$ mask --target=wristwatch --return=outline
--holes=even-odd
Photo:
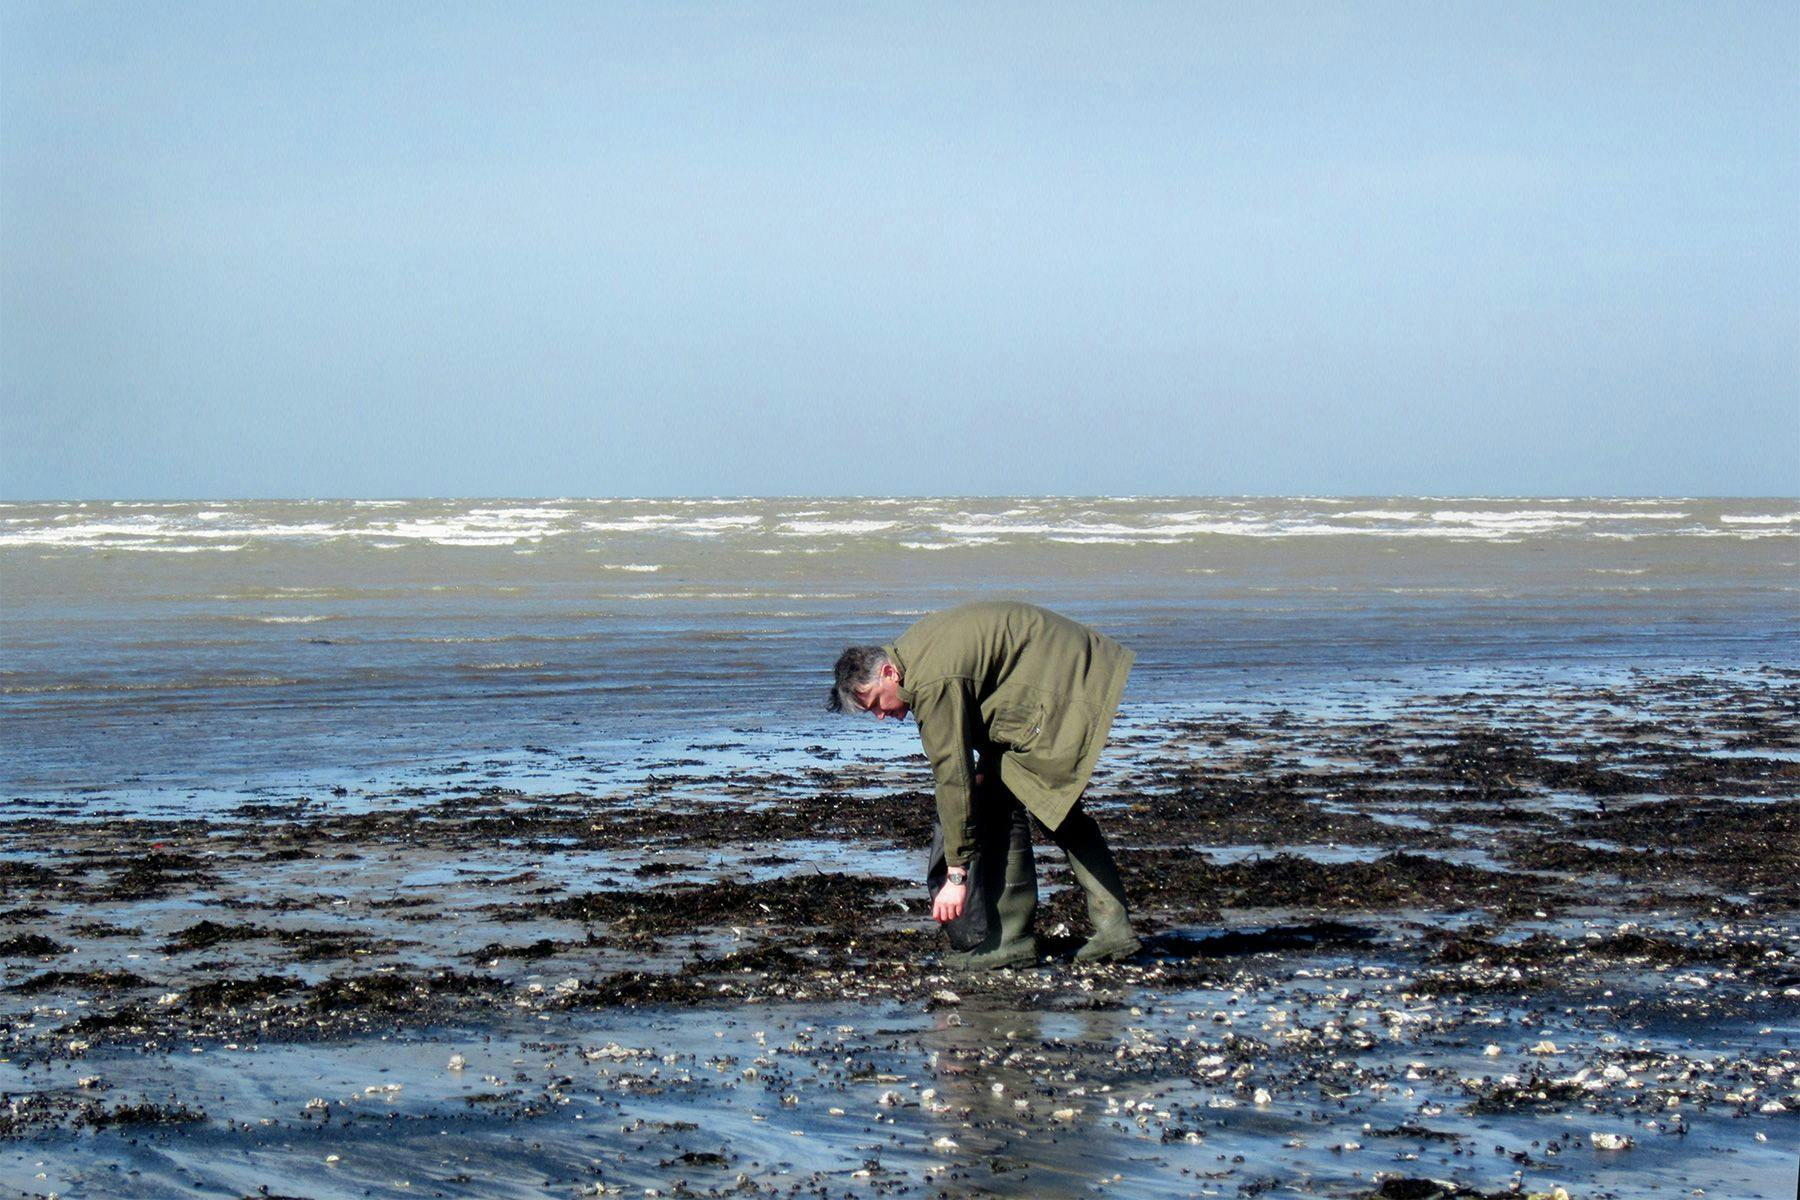
[[[961,886],[966,885],[968,872],[966,866],[952,866],[947,868],[946,878],[949,884]]]

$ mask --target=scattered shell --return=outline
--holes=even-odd
[[[465,1069],[468,1064],[464,1055],[458,1053],[452,1055],[448,1061],[447,1065],[447,1069],[454,1071],[461,1071]]]
[[[1591,1132],[1590,1141],[1596,1149],[1608,1151],[1620,1151],[1630,1148],[1635,1144],[1634,1139],[1626,1135],[1607,1132]]]

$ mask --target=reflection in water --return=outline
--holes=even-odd
[[[921,1097],[924,1108],[936,1115],[939,1131],[932,1136],[957,1143],[949,1152],[953,1175],[959,1167],[973,1175],[969,1185],[984,1193],[1061,1197],[1090,1196],[1096,1183],[1130,1177],[1130,1164],[1118,1139],[1088,1137],[1092,1123],[1102,1118],[1106,1094],[1112,1089],[1073,1069],[1051,1069],[1069,1061],[1070,1051],[1080,1049],[1106,1062],[1127,1031],[1127,1013],[1089,1009],[1066,1013],[962,1005],[939,1009],[920,1038],[936,1095]]]

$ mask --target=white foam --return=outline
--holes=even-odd
[[[1260,537],[1357,536],[1379,538],[1417,538],[1455,540],[1516,540],[1518,533],[1538,531],[1528,528],[1443,527],[1425,526],[1410,528],[1388,528],[1309,524],[1288,524],[1240,531],[1246,536]]]
[[[177,553],[227,552],[241,551],[247,548],[247,544],[217,544],[176,546],[136,543],[118,545],[111,548],[137,552]]]
[[[834,540],[862,539],[908,550],[933,551],[1019,540],[1062,545],[1167,545],[1210,538],[1423,537],[1502,543],[1537,536],[1626,539],[1648,536],[1755,538],[1794,536],[1800,512],[1747,511],[1718,515],[1716,502],[1669,499],[1416,497],[1379,498],[1229,497],[1134,501],[1126,508],[1118,498],[945,498],[867,497],[852,502],[704,497],[634,501],[436,501],[368,500],[264,504],[237,501],[48,503],[11,507],[0,520],[0,549],[135,551],[184,554],[242,550],[263,542],[340,542],[384,551],[415,545],[503,549],[530,555],[552,539],[574,536],[588,553],[636,561],[605,561],[598,570],[651,573],[666,569],[654,547],[623,551],[609,533],[665,539],[730,537],[740,553],[765,555],[835,553]],[[1736,508],[1785,502],[1739,500]]]
[[[775,598],[773,593],[754,591],[682,592],[662,591],[654,592],[620,593],[611,598],[625,600],[660,600],[665,599],[688,600],[749,599],[760,598]]]
[[[470,531],[466,527],[432,522],[407,522],[379,531],[371,531],[368,536],[396,537],[418,541],[427,541],[444,546],[510,546],[530,536],[542,536],[523,533],[482,533]]]
[[[574,515],[572,510],[561,508],[532,507],[486,508],[471,509],[467,515],[470,520],[477,521],[503,522],[521,520],[533,521],[560,520]]]
[[[854,536],[877,532],[893,528],[899,522],[893,521],[850,520],[846,521],[789,521],[776,530],[781,536],[822,536],[843,535]]]
[[[282,615],[234,616],[226,619],[237,621],[273,624],[307,624],[336,619],[334,616],[310,614],[306,615],[280,616]]]
[[[1253,527],[1236,522],[1201,521],[1197,522],[1179,522],[1146,526],[1133,526],[1114,523],[1066,523],[942,522],[937,527],[940,531],[953,535],[983,535],[987,536],[1034,535],[1061,539],[1074,538],[1121,538],[1130,540],[1165,539],[1200,533],[1239,533]]]
[[[0,537],[0,545],[70,546],[104,548],[152,548],[151,543],[170,540],[228,541],[272,537],[313,537],[331,533],[335,527],[326,524],[272,525],[232,528],[194,527],[161,517],[146,516],[117,521],[92,521],[76,525],[59,525],[30,530],[11,531]],[[64,514],[59,520],[79,514]]]
[[[1569,523],[1596,520],[1670,520],[1686,518],[1689,514],[1683,511],[1661,512],[1607,512],[1583,510],[1568,511],[1560,510],[1529,509],[1508,511],[1500,510],[1438,510],[1431,513],[1432,519],[1441,521],[1487,523],[1527,523],[1546,520]]]
[[[732,515],[716,517],[695,517],[683,514],[646,514],[640,516],[608,521],[582,521],[581,528],[592,531],[640,533],[645,532],[674,532],[708,536],[733,529],[762,525],[763,517],[755,515]]]
[[[1182,539],[1171,537],[1116,537],[1101,535],[1051,535],[1046,540],[1053,542],[1067,544],[1097,545],[1102,544],[1131,545],[1158,544],[1165,545],[1176,544]]]

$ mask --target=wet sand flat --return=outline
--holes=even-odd
[[[729,742],[695,743],[615,787],[563,791],[495,785],[453,769],[389,790],[257,794],[183,818],[146,815],[109,800],[14,802],[0,831],[0,1186],[18,1195],[588,1195],[1487,1196],[1792,1196],[1800,1121],[1800,673],[1751,668],[1630,675],[1588,684],[1518,674],[1464,691],[1396,690],[1376,701],[1273,696],[1205,709],[1141,703],[1124,713],[1090,795],[1151,937],[1135,962],[1088,968],[1068,961],[1084,932],[1079,899],[1054,848],[1040,848],[1046,958],[1033,967],[975,976],[945,971],[919,876],[933,812],[923,761],[816,746],[759,756]]]

